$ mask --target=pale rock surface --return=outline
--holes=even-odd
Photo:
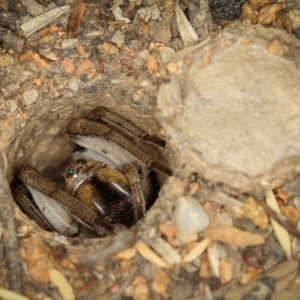
[[[160,111],[157,115],[169,139],[169,144],[178,158],[178,171],[185,177],[194,172],[211,181],[224,183],[232,188],[247,191],[255,190],[259,185],[269,185],[273,188],[292,178],[300,169],[299,157],[300,153],[300,74],[298,64],[300,42],[294,38],[283,35],[281,31],[266,29],[260,26],[248,26],[240,25],[224,31],[212,40],[208,40],[177,53],[172,63],[176,65],[171,74],[164,74],[169,81],[161,85],[158,96],[158,104]],[[283,55],[273,55],[269,47],[274,40],[280,40],[279,44],[283,50]]]

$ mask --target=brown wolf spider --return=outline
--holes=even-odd
[[[99,107],[94,110],[84,119],[76,119],[70,122],[66,130],[68,138],[76,144],[86,149],[84,152],[74,153],[74,158],[63,174],[65,181],[65,190],[61,188],[55,183],[41,175],[31,166],[24,167],[19,174],[23,184],[17,187],[14,193],[14,198],[23,211],[45,229],[51,231],[56,231],[67,236],[105,237],[113,231],[113,224],[120,223],[129,226],[135,224],[137,220],[141,219],[156,199],[158,191],[155,187],[155,181],[152,169],[166,175],[171,175],[172,173],[167,164],[163,152],[154,148],[165,147],[165,141],[157,137],[144,133],[130,123],[115,115],[104,107]],[[152,158],[152,154],[158,150],[160,162]]]

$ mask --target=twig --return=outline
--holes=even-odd
[[[300,234],[292,223],[287,220],[283,220],[281,216],[280,216],[275,212],[263,201],[257,200],[256,198],[257,203],[262,207],[267,214],[283,227],[291,234],[297,238],[300,242]]]
[[[123,284],[122,284],[117,292],[107,299],[110,300],[117,300],[125,290],[131,282],[137,270],[137,267],[135,266],[133,266],[128,275],[126,279]]]

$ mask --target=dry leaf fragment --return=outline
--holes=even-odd
[[[75,66],[73,62],[67,58],[65,58],[62,63],[62,67],[64,68],[65,72],[69,73],[71,74],[75,72]]]
[[[286,25],[287,20],[287,16],[285,12],[281,12],[278,17],[276,21],[277,25],[279,29],[284,29]]]
[[[279,242],[286,254],[288,259],[291,259],[291,243],[289,235],[286,229],[283,227],[272,218],[270,218],[274,231]],[[280,215],[280,210],[274,194],[272,190],[267,190],[266,193],[266,202],[269,207],[275,212]]]
[[[232,226],[225,226],[223,227],[219,227],[205,230],[202,234],[205,238],[209,238],[213,240],[220,241],[227,244],[234,245],[240,247],[245,247],[253,245],[258,245],[263,244],[265,240],[263,236],[249,232],[241,230],[236,227]]]
[[[67,6],[63,6],[55,8],[44,13],[26,22],[20,26],[23,32],[23,35],[26,37],[43,27],[47,25],[52,21],[60,16],[70,9],[70,6],[66,5]]]
[[[150,74],[154,74],[154,73],[158,72],[158,65],[156,60],[152,55],[148,55],[147,63],[148,69],[150,73]]]
[[[70,39],[73,36],[76,30],[81,22],[85,11],[86,5],[83,0],[77,0],[77,1],[72,13],[69,28],[69,32],[68,34]]]
[[[28,51],[28,54],[31,55],[31,56],[34,60],[36,64],[39,68],[48,69],[50,67],[48,63],[43,59],[40,58],[39,54],[33,51]]]
[[[0,298],[6,300],[30,300],[30,299],[26,297],[9,290],[2,288],[0,288]]]
[[[80,44],[76,44],[76,46],[75,46],[77,54],[81,55],[85,55],[88,51],[86,46],[82,44],[78,43]]]
[[[113,260],[128,260],[134,257],[136,253],[136,248],[132,247],[133,248],[129,248],[122,251],[111,256],[110,258]]]
[[[208,257],[211,273],[214,276],[219,278],[220,276],[220,272],[219,268],[220,262],[220,256],[218,252],[218,245],[214,247],[214,245],[213,245],[207,250],[208,256]]]
[[[159,231],[166,236],[167,240],[169,243],[174,239],[175,235],[177,232],[177,227],[174,225],[164,223],[160,223],[159,226]]]
[[[167,292],[169,284],[171,283],[171,280],[168,274],[164,271],[160,271],[154,275],[152,285],[153,289],[158,293],[162,294]]]
[[[41,55],[50,60],[54,61],[58,61],[59,59],[57,55],[57,53],[53,52],[41,52]]]
[[[242,19],[248,19],[252,21],[252,23],[257,23],[258,17],[258,12],[255,10],[246,2],[242,7],[242,11],[241,16]]]
[[[210,239],[204,239],[200,242],[193,248],[191,250],[183,259],[183,262],[187,263],[192,261],[201,255],[206,249],[211,241]]]
[[[265,25],[270,24],[276,20],[279,16],[281,12],[282,8],[282,5],[277,3],[277,4],[268,5],[260,9],[258,17],[258,23],[261,24]]]
[[[195,31],[183,12],[179,4],[178,0],[176,0],[175,3],[175,7],[176,19],[181,38],[182,38],[184,45],[186,46],[199,39]]]
[[[40,77],[34,79],[33,82],[36,86],[41,86],[42,85],[45,78],[45,75],[43,74],[41,74]]]
[[[175,264],[179,264],[181,261],[181,257],[175,249],[166,241],[162,238],[160,237],[158,237],[151,241],[151,245],[152,249],[162,257],[167,263],[171,265]]]
[[[22,54],[20,54],[18,58],[19,58],[19,62],[21,62],[33,60],[33,58],[30,54],[26,53]]]
[[[80,64],[77,69],[76,71],[76,75],[80,76],[84,74],[88,73],[93,69],[95,69],[95,66],[93,62],[89,59],[84,59]]]
[[[64,275],[61,272],[54,268],[50,268],[49,271],[49,276],[51,281],[54,285],[58,287],[60,293],[64,300],[71,300],[75,299],[75,298],[72,287],[71,286]]]
[[[300,213],[295,207],[291,206],[284,206],[280,208],[282,213],[292,224],[296,226],[298,223],[300,217]]]
[[[170,268],[170,266],[160,257],[144,243],[142,241],[138,241],[135,245],[136,249],[139,253],[142,256],[146,259],[158,266],[165,268]]]
[[[262,270],[258,268],[249,267],[248,273],[245,274],[239,281],[240,283],[245,284],[249,282],[249,281],[254,279],[255,278],[256,278],[261,274]]]
[[[123,16],[123,13],[120,7],[118,6],[116,7],[112,10],[112,12],[114,16],[116,21],[123,21],[125,23],[130,23],[130,19],[127,18]]]
[[[49,34],[50,32],[50,27],[46,27],[44,28],[41,30],[40,30],[38,34],[42,37],[43,37]]]
[[[227,258],[221,258],[220,265],[219,263],[220,276],[220,280],[221,284],[225,284],[232,280],[233,276],[233,268],[231,264],[225,259]]]

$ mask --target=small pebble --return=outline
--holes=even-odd
[[[24,92],[23,95],[23,101],[25,105],[29,105],[33,103],[37,100],[38,96],[39,95],[37,90],[36,89],[32,89],[32,90]]]
[[[179,281],[174,287],[172,290],[171,295],[171,300],[178,300],[187,299],[191,297],[192,297],[195,288],[192,282],[181,282]]]
[[[146,24],[150,20],[158,20],[160,17],[160,11],[156,4],[150,7],[144,7],[138,10],[138,14],[144,18]]]
[[[77,43],[78,43],[78,39],[65,39],[62,41],[61,48],[63,49],[70,48],[74,48]]]
[[[213,14],[216,19],[221,19],[232,20],[238,17],[240,17],[239,16],[241,12],[241,8],[245,0],[212,0],[210,1],[210,5]]]
[[[47,10],[50,10],[56,8],[57,6],[54,2],[50,2],[47,6]]]
[[[22,0],[22,4],[27,8],[28,13],[34,16],[37,16],[43,13],[44,11],[44,7],[36,1],[34,0]]]
[[[79,86],[78,80],[75,78],[73,78],[69,80],[68,84],[70,89],[74,91],[77,91]]]
[[[139,102],[142,98],[142,96],[136,93],[135,92],[132,96],[132,100],[135,102]]]
[[[198,269],[199,271],[199,267],[196,266],[191,263],[189,263],[185,265],[184,268],[188,273],[193,273],[197,271]]]
[[[112,42],[117,44],[121,44],[125,43],[125,35],[119,30],[117,30],[113,36],[111,40]]]
[[[147,59],[149,55],[149,53],[147,49],[144,50],[138,53],[138,57],[146,61],[147,61]]]
[[[10,100],[10,104],[11,108],[10,110],[12,113],[16,111],[18,107],[18,106],[14,100]]]
[[[180,232],[186,234],[190,234],[200,232],[204,230],[208,227],[209,223],[209,218],[207,214],[204,210],[199,202],[196,198],[189,196],[181,196],[177,201],[174,216],[175,220],[175,224],[176,224]]]
[[[172,37],[171,28],[171,24],[169,20],[164,19],[160,21],[157,21],[153,24],[150,27],[150,34],[154,41],[161,42],[166,44],[170,41]]]
[[[162,47],[160,51],[161,56],[162,60],[163,63],[167,63],[174,57],[176,52],[175,51],[173,48],[167,47]]]
[[[7,54],[0,55],[0,65],[1,67],[5,67],[10,65],[14,63],[14,59],[12,55],[5,53]]]

